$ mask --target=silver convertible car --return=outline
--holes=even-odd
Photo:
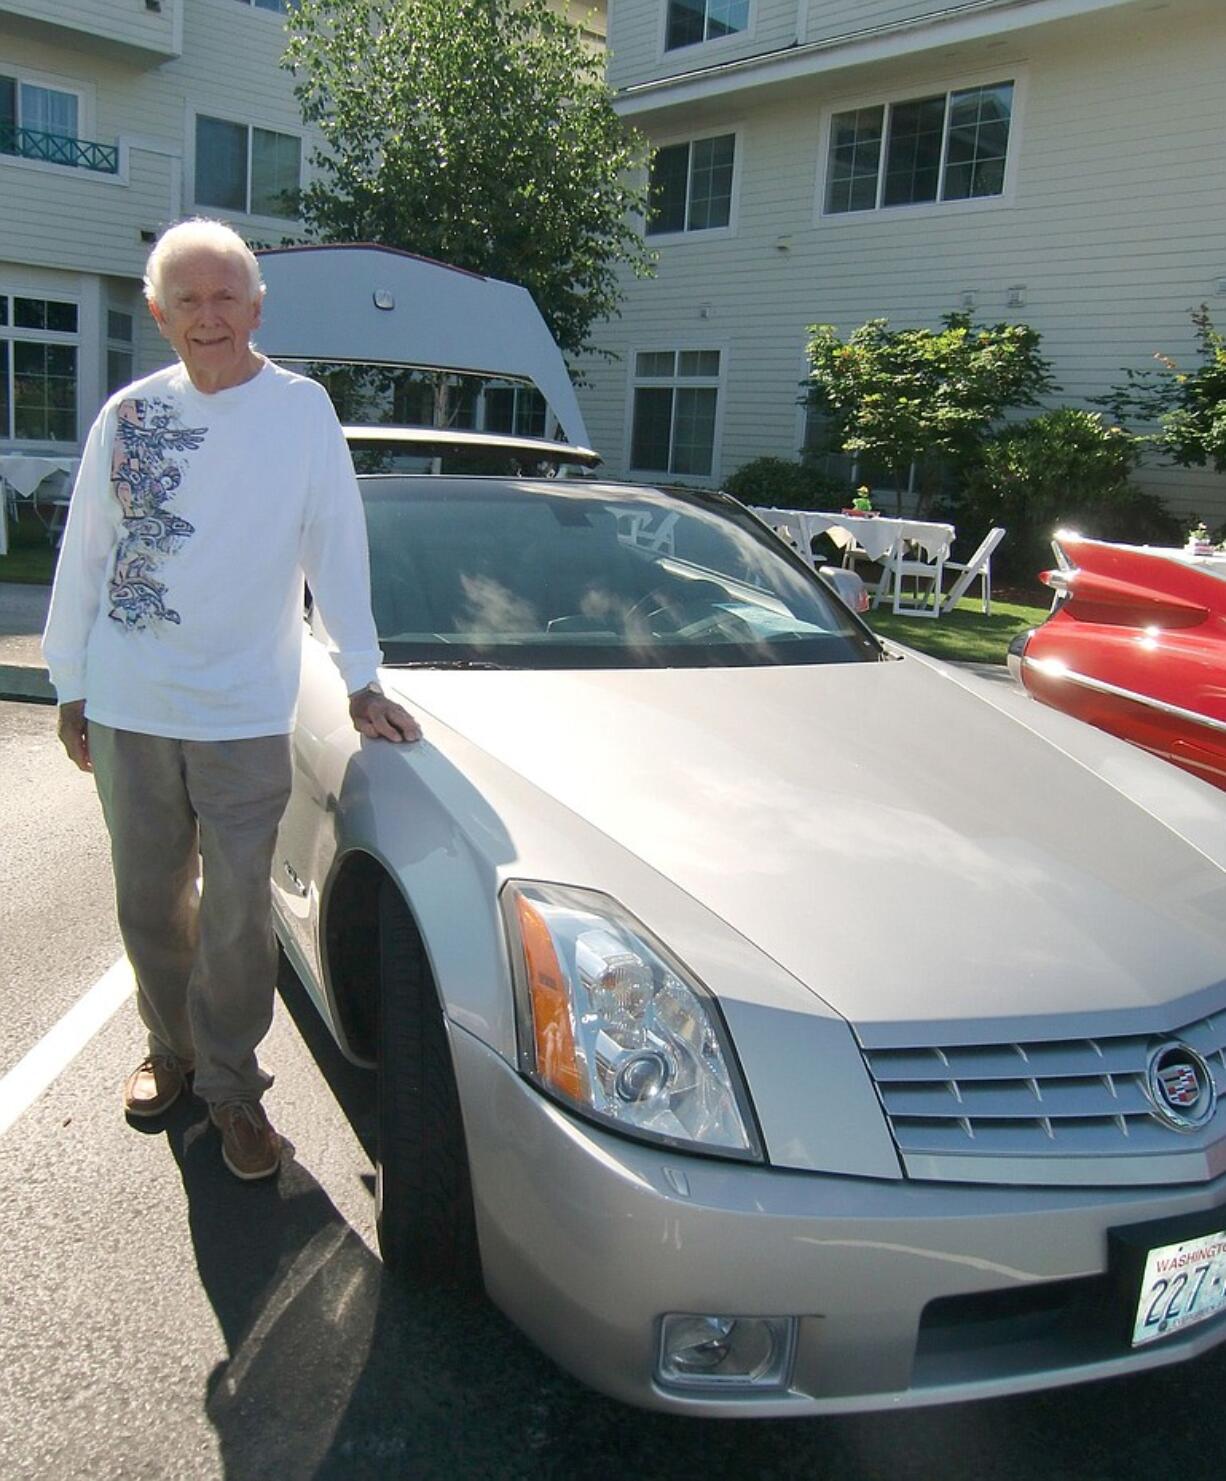
[[[387,470],[363,476],[384,687],[418,715],[424,740],[398,748],[356,736],[319,616],[308,617],[294,789],[275,860],[278,928],[287,952],[342,1048],[378,1071],[378,1219],[384,1259],[416,1281],[476,1281],[556,1361],[593,1386],[638,1406],[720,1416],[801,1415],[971,1399],[1132,1372],[1201,1354],[1226,1338],[1226,795],[1076,720],[875,637],[791,550],[731,498],[556,475],[583,451],[544,442],[369,431],[355,439]],[[472,472],[476,454],[502,457],[511,473]]]

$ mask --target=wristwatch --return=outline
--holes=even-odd
[[[359,695],[367,693],[383,697],[385,692],[377,681],[371,681],[352,694],[350,698],[355,698]]]

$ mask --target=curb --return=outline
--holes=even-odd
[[[5,700],[52,705],[56,704],[56,696],[46,669],[28,665],[0,664],[0,702]]]

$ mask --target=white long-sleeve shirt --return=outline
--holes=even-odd
[[[208,395],[195,389],[181,364],[149,376],[113,396],[101,410],[87,440],[62,543],[43,649],[60,704],[85,698],[87,717],[115,728],[188,740],[220,740],[290,732],[300,678],[304,575],[335,646],[333,655],[349,693],[372,681],[381,657],[370,608],[369,567],[364,521],[352,463],[328,396],[320,385],[267,362],[249,382]]]

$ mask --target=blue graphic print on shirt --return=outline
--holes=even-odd
[[[167,509],[182,480],[182,461],[172,460],[170,453],[192,451],[202,444],[208,428],[183,428],[173,404],[159,399],[134,398],[119,403],[110,482],[123,512],[123,533],[117,549],[109,589],[111,604],[109,616],[128,630],[145,631],[167,622],[179,625],[181,614],[166,604],[167,585],[155,578],[164,557],[173,555],[194,532],[194,525]]]

